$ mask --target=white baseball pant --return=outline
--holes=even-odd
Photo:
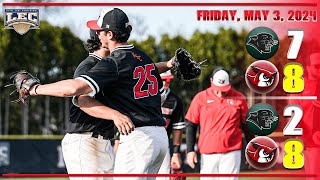
[[[169,148],[165,156],[164,161],[163,161],[158,173],[159,174],[170,174],[170,170],[171,160]],[[155,179],[160,180],[168,180],[171,178],[167,177],[158,177]]]
[[[62,149],[63,155],[67,170],[69,174],[100,174],[113,173],[114,163],[115,158],[113,148],[111,144],[110,140],[105,140],[101,135],[97,138],[91,137],[93,132],[89,132],[80,134],[74,133],[67,133],[64,137],[62,141]],[[92,180],[113,179],[108,177],[70,177],[70,180]]]
[[[200,173],[203,174],[237,174],[240,172],[241,156],[241,150],[237,150],[235,151],[231,151],[226,153],[208,154],[202,154],[201,157],[201,162]],[[204,180],[236,180],[239,178],[237,177],[202,177],[199,179]]]
[[[164,127],[156,126],[137,127],[131,134],[127,135],[121,135],[118,149],[115,162],[115,166],[114,173],[117,174],[157,174],[168,150],[168,139],[166,131]],[[126,177],[120,179],[155,179],[155,177],[136,177],[130,178]]]

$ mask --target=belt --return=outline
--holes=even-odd
[[[111,138],[110,138],[106,135],[101,134],[96,132],[93,132],[91,137],[93,137],[99,139],[102,137],[102,139],[109,140],[111,140]]]

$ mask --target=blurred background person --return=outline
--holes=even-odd
[[[172,134],[173,136],[172,143],[169,144],[173,146],[172,149],[172,156],[170,162],[170,151],[168,151],[159,171],[159,174],[170,174],[170,167],[176,169],[180,169],[182,164],[180,153],[180,147],[182,139],[182,134],[185,127],[183,104],[181,98],[176,95],[170,88],[170,81],[174,78],[170,70],[160,74],[165,90],[167,97],[162,106],[162,113],[164,118],[166,122],[166,126],[165,127],[167,131],[168,136],[169,140]],[[158,177],[157,179],[166,179]]]

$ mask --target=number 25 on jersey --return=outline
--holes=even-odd
[[[134,87],[134,95],[135,99],[139,99],[141,98],[148,97],[149,95],[153,96],[157,94],[158,92],[158,84],[157,79],[152,73],[155,69],[155,68],[154,64],[148,64],[143,67],[144,66],[140,66],[136,67],[133,73],[133,78],[138,80],[135,86]],[[147,88],[145,89],[142,88],[146,85],[145,84],[147,85]]]

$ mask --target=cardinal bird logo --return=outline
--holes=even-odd
[[[272,85],[274,81],[275,77],[276,76],[278,72],[277,71],[273,72],[270,71],[256,66],[250,66],[252,70],[255,74],[253,75],[249,75],[251,74],[247,73],[247,77],[250,82],[255,85],[259,87],[268,87]]]
[[[272,148],[265,145],[254,142],[251,142],[253,149],[251,150],[247,149],[247,155],[253,160],[260,163],[268,163],[272,161],[277,150],[277,148]]]

